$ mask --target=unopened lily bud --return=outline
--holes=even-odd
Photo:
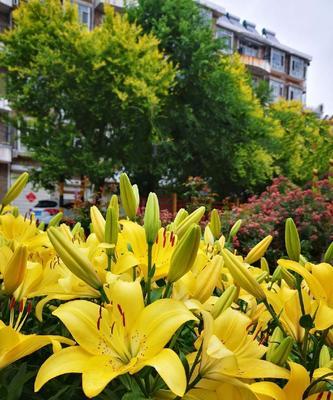
[[[233,285],[227,288],[222,294],[219,298],[214,305],[211,313],[214,319],[215,319],[223,312],[228,309],[237,298],[239,293],[239,291],[237,287]]]
[[[93,228],[93,232],[94,232],[99,242],[104,242],[105,228],[105,220],[103,216],[99,210],[96,206],[92,206],[90,209],[90,216]]]
[[[232,227],[229,234],[229,238],[231,239],[236,236],[241,226],[242,222],[242,220],[240,219],[235,222],[235,223]]]
[[[333,242],[332,242],[327,249],[324,255],[324,262],[328,263],[332,263],[333,261]]]
[[[271,361],[271,357],[272,357],[274,352],[281,343],[284,338],[284,336],[283,332],[280,327],[276,327],[273,332],[269,340],[268,344],[268,348],[266,354],[266,360]]]
[[[319,368],[323,368],[327,366],[330,363],[331,359],[329,348],[325,345],[324,344],[320,352],[319,361]]]
[[[282,278],[282,271],[280,266],[277,266],[273,273],[271,280],[272,282],[276,282],[281,280]]]
[[[252,264],[257,261],[262,257],[263,257],[272,241],[273,237],[269,235],[266,237],[253,247],[246,257],[244,261],[250,264]]]
[[[260,267],[262,270],[267,272],[270,273],[270,271],[268,263],[265,257],[262,257],[260,260]]]
[[[44,231],[45,227],[45,222],[43,221],[38,225],[38,228],[40,231]]]
[[[140,202],[139,189],[137,185],[135,184],[133,185],[132,186],[135,197],[136,203],[136,210],[138,209]]]
[[[25,172],[20,175],[6,193],[1,202],[1,203],[3,207],[9,204],[17,198],[20,194],[26,185],[28,181],[29,177],[29,173]]]
[[[235,282],[242,288],[259,300],[264,300],[266,297],[264,292],[260,285],[251,273],[247,268],[242,261],[228,250],[223,248],[222,253],[225,261],[225,265],[229,270]]]
[[[48,228],[48,235],[51,242],[55,250],[63,262],[72,273],[85,282],[90,286],[98,290],[102,287],[102,283],[88,258],[80,252],[80,250],[69,240],[55,227]]]
[[[221,273],[221,269],[223,265],[223,259],[221,255],[216,255],[206,266],[198,275],[196,279],[196,287],[192,297],[203,303],[211,296],[218,282]]]
[[[79,234],[81,229],[81,223],[79,222],[77,222],[72,229],[71,234],[72,232],[73,237],[75,237],[75,235]]]
[[[119,226],[118,219],[117,210],[112,206],[108,208],[106,217],[105,232],[105,242],[109,244],[112,244],[116,246],[118,239]],[[112,248],[110,253],[111,255],[114,251]],[[108,249],[107,252],[109,251]]]
[[[286,221],[285,226],[285,244],[288,256],[291,260],[296,261],[298,262],[300,257],[301,251],[301,245],[299,235],[295,224],[292,218],[288,218]]]
[[[9,260],[4,270],[3,274],[4,286],[4,290],[6,294],[10,294],[14,293],[17,288],[19,287],[23,280],[25,275],[27,265],[28,253],[27,247],[25,245],[21,245],[17,247],[12,256]]]
[[[288,336],[289,337],[284,338],[278,346],[278,347],[274,349],[271,356],[269,361],[270,361],[275,364],[280,366],[284,366],[284,365],[287,361],[292,349],[294,341],[292,337]]]
[[[144,227],[146,235],[146,240],[149,245],[153,245],[156,239],[159,230],[161,226],[160,213],[159,204],[158,199],[155,193],[149,193],[146,205],[144,219]]]
[[[50,227],[54,226],[54,227],[58,226],[61,221],[63,217],[63,214],[64,213],[60,212],[58,213],[52,217],[50,221],[49,222],[48,227]]]
[[[187,211],[183,208],[181,208],[177,213],[176,215],[173,223],[175,228],[179,226],[182,221],[189,215]]]
[[[189,228],[192,224],[198,224],[203,216],[205,212],[205,207],[201,206],[186,217],[179,225],[175,227],[175,232],[177,235],[180,240],[185,234]]]
[[[295,289],[296,287],[296,280],[294,276],[285,268],[281,266],[280,265],[281,271],[281,277],[287,284],[291,289]]]
[[[269,273],[265,271],[260,274],[256,276],[256,280],[259,284],[265,281],[266,279],[269,275]]]
[[[211,231],[214,236],[215,239],[217,239],[220,237],[221,233],[221,222],[219,214],[217,209],[213,209],[211,213],[209,226]]]
[[[118,220],[119,218],[119,205],[118,196],[114,194],[114,196],[113,194],[109,203],[109,208],[112,207],[115,209],[117,216]]]
[[[222,234],[218,240],[219,245],[221,249],[223,249],[225,245],[225,241],[226,241],[224,234],[223,236]]]
[[[19,211],[18,207],[13,207],[12,212],[12,214],[16,219],[19,215]]]
[[[128,218],[132,220],[135,219],[137,210],[137,196],[126,173],[122,173],[120,177],[120,194],[122,205]]]
[[[214,243],[214,236],[211,231],[210,227],[208,225],[205,227],[204,234],[204,240],[205,244],[209,245],[213,245]]]
[[[184,275],[191,269],[197,256],[198,251],[201,237],[201,231],[198,225],[193,224],[188,230],[182,238],[177,244],[175,249],[171,257],[169,273],[167,278],[169,282],[173,283],[180,279]]]

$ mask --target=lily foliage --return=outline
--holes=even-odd
[[[96,207],[91,208],[91,232],[86,235],[79,223],[72,228],[55,218],[47,228],[38,224],[34,215],[24,219],[8,202],[2,202],[0,218],[0,282],[1,286],[0,333],[0,370],[5,369],[49,344],[53,346],[53,354],[45,351],[35,379],[34,390],[38,392],[65,374],[81,374],[82,390],[87,398],[133,399],[244,400],[281,400],[330,399],[333,376],[333,265],[333,245],[328,248],[322,261],[315,263],[303,257],[297,230],[290,218],[286,224],[286,257],[278,261],[278,265],[268,265],[264,255],[273,238],[265,237],[247,254],[237,254],[232,247],[232,238],[241,225],[240,220],[226,237],[222,234],[218,211],[214,210],[203,234],[198,225],[205,211],[202,207],[190,214],[181,209],[169,225],[161,227],[158,198],[154,193],[149,196],[142,227],[136,215],[139,203],[139,192],[125,174],[121,177],[120,200],[114,195],[105,214]],[[27,181],[22,179],[15,184],[15,196],[19,194]],[[44,327],[52,320],[57,330],[49,335]]]

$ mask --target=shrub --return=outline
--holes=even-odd
[[[284,221],[289,217],[293,217],[302,240],[302,254],[306,257],[320,259],[333,237],[332,227],[333,223],[333,186],[332,181],[327,179],[319,180],[311,186],[300,188],[293,184],[286,177],[280,177],[273,180],[272,184],[261,195],[251,197],[248,202],[225,213],[223,218],[224,226],[231,226],[238,218],[243,220],[242,226],[234,240],[234,246],[237,250],[241,249],[246,253],[254,244],[270,233],[274,238],[267,256],[270,261],[275,261],[285,254],[284,250]]]

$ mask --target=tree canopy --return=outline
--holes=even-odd
[[[105,7],[105,17],[103,23],[92,31],[79,23],[76,7],[67,3],[63,5],[57,0],[32,0],[24,3],[13,13],[15,28],[0,36],[5,46],[0,57],[0,66],[7,69],[7,97],[16,113],[15,122],[19,126],[24,140],[41,166],[35,177],[37,181],[47,187],[53,186],[59,180],[82,174],[87,175],[96,186],[125,165],[129,147],[134,147],[139,155],[146,143],[153,140],[153,120],[173,84],[174,68],[158,47],[158,40],[151,34],[142,35],[139,27],[129,22],[126,17],[115,13],[111,7]]]

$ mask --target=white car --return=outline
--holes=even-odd
[[[53,216],[57,214],[60,210],[57,201],[49,200],[40,200],[34,207],[30,209],[30,213],[34,214],[36,219],[39,223],[44,222],[46,226],[47,225],[48,225]]]

